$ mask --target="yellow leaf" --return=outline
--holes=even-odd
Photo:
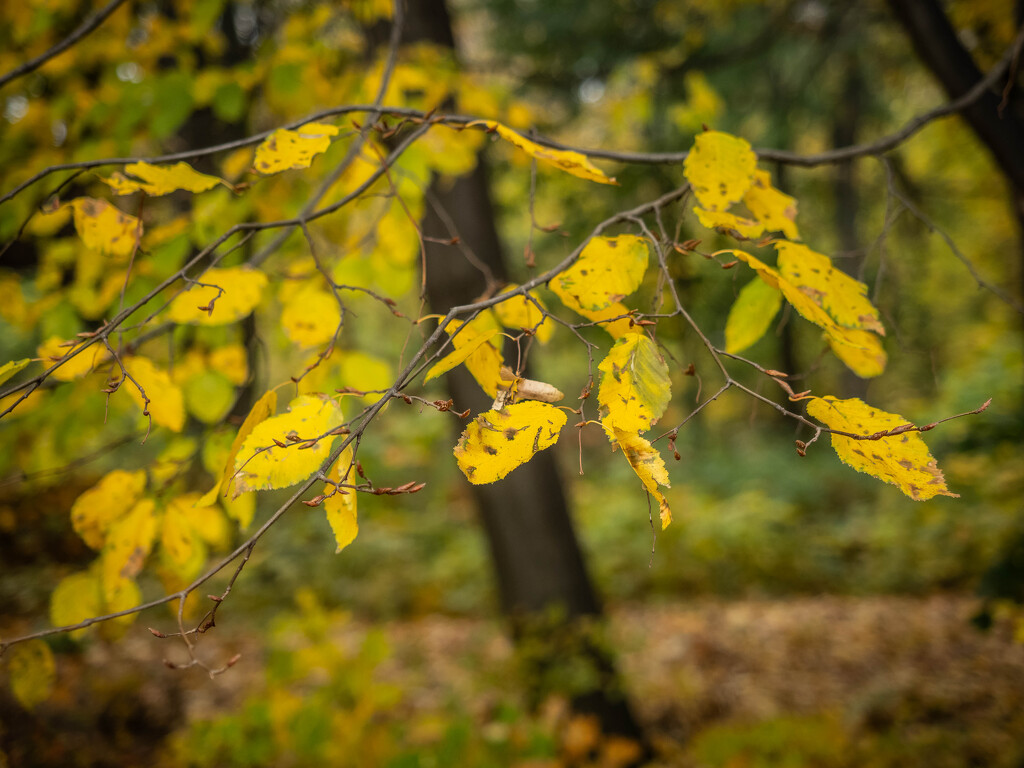
[[[90,571],[74,573],[65,577],[58,583],[51,596],[50,603],[50,622],[56,627],[71,625],[104,613],[99,583],[94,573]],[[87,633],[88,627],[71,632],[71,637],[78,638]]]
[[[501,411],[491,410],[479,415],[464,431],[454,452],[458,465],[470,482],[477,485],[491,483],[503,478],[538,452],[554,445],[567,419],[565,412],[555,406],[535,401],[525,401],[504,407]]]
[[[428,374],[428,379],[441,374],[463,362],[468,370],[481,387],[493,399],[502,387],[501,368],[504,362],[501,350],[492,343],[491,339],[501,332],[493,313],[485,311],[467,323],[451,322],[445,329],[448,334],[453,335],[455,350],[432,367]],[[462,351],[468,348],[470,350],[464,356]]]
[[[336,539],[336,553],[341,551],[356,538],[358,531],[357,506],[357,491],[352,488],[339,488],[335,491],[335,486],[329,484],[324,487],[323,493],[327,496],[323,503],[327,518]],[[331,470],[329,477],[336,483],[354,484],[353,450],[350,444],[343,452]]]
[[[0,367],[0,383],[1,385],[26,367],[33,361],[30,357],[18,360],[9,362]]]
[[[454,350],[436,363],[429,369],[424,379],[424,383],[444,374],[466,361],[472,355],[483,345],[487,343],[496,336],[502,335],[498,329],[489,331],[470,336],[468,330],[455,337],[453,344]],[[456,343],[466,335],[468,339],[460,346]]]
[[[391,385],[393,378],[391,367],[388,363],[380,358],[355,350],[344,350],[341,355],[338,367],[338,380],[342,385],[362,391],[379,390],[385,390]],[[380,398],[380,394],[368,394],[362,400],[368,404],[372,404]]]
[[[168,308],[168,318],[175,323],[215,326],[233,323],[250,314],[260,303],[267,280],[266,274],[258,270],[242,267],[212,268],[205,271],[189,289],[178,295],[172,300]]]
[[[746,239],[752,239],[760,237],[764,231],[764,227],[762,223],[724,211],[710,211],[697,206],[693,209],[701,225],[710,229],[721,230],[730,235]]]
[[[324,152],[330,144],[330,137],[338,134],[339,130],[336,126],[318,123],[309,123],[295,130],[278,129],[259,145],[256,151],[253,167],[259,173],[265,175],[275,174],[288,169],[299,169],[309,167],[315,155]]]
[[[240,529],[245,530],[251,523],[256,510],[256,493],[246,493],[234,498],[221,498],[220,502],[226,513],[229,518],[237,522]]]
[[[635,331],[635,327],[628,316],[630,312],[629,308],[620,302],[615,303],[604,309],[593,311],[571,305],[571,298],[559,296],[565,305],[584,317],[595,323],[615,339],[621,338],[627,334]]]
[[[532,157],[550,164],[577,177],[605,184],[617,184],[615,179],[609,177],[591,163],[585,155],[576,151],[552,149],[535,143],[496,121],[487,120],[470,123],[468,125],[486,125],[488,129],[494,131],[505,140]]]
[[[826,311],[843,328],[870,330],[882,335],[886,333],[879,319],[878,311],[867,297],[867,286],[833,267],[831,261],[827,256],[815,252],[802,244],[779,241],[775,245],[779,255],[778,264],[779,273],[796,286]]]
[[[230,544],[231,532],[226,516],[217,504],[205,505],[200,504],[200,495],[194,492],[190,492],[177,497],[169,503],[168,509],[175,508],[179,509],[182,516],[201,541],[215,548],[222,549]]]
[[[124,257],[129,256],[135,249],[142,232],[141,222],[135,217],[122,212],[104,200],[83,197],[74,200],[69,204],[73,207],[75,227],[86,247],[108,255]]]
[[[123,470],[113,470],[103,477],[96,485],[80,494],[73,504],[71,511],[71,521],[74,529],[88,546],[95,550],[99,550],[103,548],[108,529],[113,521],[127,513],[143,493],[146,485],[146,473],[142,471],[130,472]]]
[[[334,338],[341,321],[341,312],[337,301],[331,294],[316,289],[303,291],[290,298],[283,308],[281,322],[285,332],[291,341],[304,348],[311,348],[326,344]]]
[[[129,178],[119,172],[113,173],[111,177],[102,179],[117,195],[125,195],[140,191],[152,196],[161,196],[180,190],[196,193],[208,190],[219,184],[227,184],[223,180],[216,177],[200,173],[184,162],[179,162],[171,166],[156,166],[143,162],[127,164],[124,170],[130,176],[136,178]]]
[[[726,351],[733,354],[741,352],[756,343],[764,335],[781,306],[782,298],[780,291],[757,277],[742,288],[729,313],[725,329]]]
[[[546,310],[542,301],[531,292],[532,301],[521,295],[513,297],[493,307],[495,314],[502,325],[506,328],[515,330],[522,329],[535,329],[536,338],[542,344],[546,344],[554,332],[554,326],[552,322],[546,319],[537,305]],[[517,285],[511,284],[500,293],[506,293],[516,289]]]
[[[697,135],[695,142],[684,163],[684,173],[701,205],[707,210],[724,210],[732,204],[741,200],[753,183],[756,164],[756,156],[747,141],[729,134],[716,131],[708,131]]]
[[[618,430],[634,433],[648,430],[661,417],[671,397],[668,367],[658,352],[656,345],[644,333],[632,332],[619,339],[598,367],[603,374],[597,398],[605,415],[604,421]]]
[[[775,270],[751,255],[739,250],[731,249],[721,253],[731,253],[748,264],[768,285],[781,291],[786,300],[805,318],[822,328],[833,350],[843,347],[851,348],[837,354],[854,372],[863,377],[877,376],[885,366],[885,354],[876,338],[865,332],[842,327],[810,296]]]
[[[646,238],[630,235],[615,237],[595,237],[588,242],[578,258],[571,266],[552,281],[552,290],[561,298],[569,297],[572,309],[580,308],[591,311],[604,309],[635,292],[642,282],[648,264],[649,248]]]
[[[632,432],[624,431],[606,423],[605,428],[610,430],[627,460],[645,487],[658,502],[661,522],[663,531],[672,522],[672,515],[668,503],[658,486],[670,487],[669,476],[662,457],[647,440]]]
[[[241,492],[236,489],[233,493],[229,493],[235,473],[236,458],[244,443],[256,426],[275,413],[277,405],[277,393],[273,390],[269,390],[252,406],[233,441],[225,463],[223,473],[217,485],[201,498],[198,503],[202,506],[208,506],[213,503],[223,488],[224,495],[229,495],[233,498],[237,497]]]
[[[114,613],[134,608],[142,603],[142,593],[136,581],[127,578],[121,580],[112,591],[105,596],[103,608],[104,612]],[[131,613],[100,624],[100,633],[105,639],[113,641],[121,638],[125,630],[137,620],[138,613]]]
[[[51,696],[56,677],[56,666],[50,647],[42,640],[37,639],[16,645],[9,650],[6,655],[10,686],[15,697],[24,708],[30,710]]]
[[[179,567],[188,563],[196,546],[196,535],[186,515],[187,508],[192,504],[182,502],[181,496],[172,500],[167,504],[162,521],[160,539],[164,555],[173,565]]]
[[[164,566],[182,581],[190,581],[200,573],[207,559],[207,538],[201,534],[196,525],[206,525],[206,520],[223,521],[223,514],[218,507],[195,507],[198,494],[186,494],[170,501],[165,510],[160,533],[162,561]]]
[[[101,555],[101,566],[100,577],[102,592],[105,601],[109,602],[114,599],[124,582],[132,579],[140,572],[151,549],[156,536],[158,522],[155,502],[149,498],[143,498],[125,515],[116,520],[109,529]]]
[[[870,378],[878,376],[884,372],[887,362],[887,355],[878,336],[868,331],[849,329],[841,329],[841,335],[827,333],[826,338],[833,353],[851,370],[862,378]]]
[[[236,394],[234,386],[221,374],[213,370],[204,370],[186,381],[182,389],[188,411],[197,419],[205,424],[216,424],[221,422],[228,414],[235,401]]]
[[[767,232],[779,231],[786,237],[792,240],[800,238],[795,221],[797,213],[797,201],[792,197],[781,192],[772,186],[770,172],[757,169],[754,173],[754,181],[743,197],[743,202]]]
[[[249,376],[247,351],[242,344],[229,344],[209,351],[208,362],[210,367],[224,376],[228,381],[237,386],[243,386],[247,381]]]
[[[158,367],[149,358],[141,357],[125,357],[123,363],[131,378],[125,381],[121,386],[144,411],[148,410],[154,423],[166,427],[176,432],[180,432],[184,426],[185,418],[184,396],[180,388],[174,384],[167,372]],[[144,390],[149,401],[147,406],[138,387]]]
[[[335,436],[323,436],[343,422],[340,405],[325,395],[302,395],[290,403],[288,413],[272,417],[256,425],[245,441],[235,460],[235,468],[238,472],[235,482],[237,491],[262,490],[286,487],[301,482],[317,471],[329,454]]]
[[[83,377],[93,370],[98,358],[104,357],[102,345],[95,344],[81,352],[56,369],[51,375],[55,380],[68,382]],[[51,336],[37,348],[37,355],[47,369],[74,350],[74,346],[64,346],[65,342],[58,336]]]
[[[926,500],[938,495],[958,497],[948,490],[942,473],[918,432],[905,432],[873,440],[860,440],[835,434],[831,435],[832,446],[842,461],[857,470],[898,486],[903,493],[915,500]],[[808,401],[807,413],[832,429],[865,436],[907,425],[908,421],[901,416],[879,410],[858,399],[842,400],[830,396],[823,398],[814,398]]]

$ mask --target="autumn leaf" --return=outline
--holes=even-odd
[[[596,237],[591,239],[583,249],[578,259],[566,270],[552,280],[552,290],[573,310],[580,308],[589,311],[598,311],[606,308],[635,292],[640,285],[646,272],[649,256],[649,247],[646,238],[630,235],[623,235],[616,237]]]
[[[534,329],[537,340],[542,344],[546,344],[554,332],[554,324],[542,314],[542,310],[546,310],[543,303],[534,293],[530,292],[531,300],[521,295],[514,296],[494,306],[493,309],[501,325],[511,330],[528,329]],[[519,286],[512,284],[502,290],[502,294],[515,290]]]
[[[26,358],[18,360],[11,361],[0,367],[0,386],[26,367],[32,362],[32,358]]]
[[[69,574],[58,583],[50,597],[50,622],[55,627],[71,625],[102,614],[103,604],[99,582],[94,572],[88,571]],[[79,638],[87,632],[89,628],[82,628],[71,633],[72,637]]]
[[[224,546],[229,541],[229,528],[223,512],[215,505],[207,506],[198,503],[199,495],[195,493],[186,493],[169,501],[165,508],[160,531],[161,553],[164,566],[170,569],[178,578],[187,581],[198,575],[207,559],[207,545]]]
[[[133,579],[141,570],[151,550],[157,534],[158,515],[155,502],[150,498],[143,498],[135,504],[128,513],[118,518],[109,528],[101,554],[100,581],[104,600],[110,601],[123,586],[123,582]]]
[[[772,186],[770,174],[766,171],[755,169],[753,182],[743,197],[743,202],[766,232],[780,232],[786,237],[792,240],[799,239],[799,234],[795,221],[797,213],[797,201],[792,197],[783,193]]]
[[[884,336],[885,330],[880,321],[878,311],[867,297],[867,286],[832,266],[831,259],[801,244],[779,241],[774,245],[778,253],[778,271],[787,280],[795,285],[821,307],[843,328],[869,330]]]
[[[692,186],[697,199],[704,208],[711,211],[720,211],[741,200],[753,184],[756,164],[756,156],[747,141],[729,134],[716,131],[707,131],[696,136],[695,142],[684,163],[684,174]]]
[[[128,511],[142,495],[146,485],[146,471],[137,471],[113,470],[107,474],[94,486],[80,494],[72,505],[71,520],[74,529],[88,546],[95,550],[102,549],[110,526],[113,522]]]
[[[95,344],[73,357],[50,374],[55,380],[67,382],[83,377],[93,370],[98,358],[105,357],[101,345]],[[66,341],[57,336],[50,336],[37,349],[37,354],[43,364],[47,368],[60,361],[67,355],[74,350],[74,345],[67,345]]]
[[[175,323],[214,326],[234,323],[248,315],[260,304],[268,278],[261,270],[242,267],[226,268],[209,268],[188,289],[174,298],[168,308],[168,318]]]
[[[470,482],[477,485],[491,483],[503,478],[516,468],[530,460],[534,454],[554,445],[567,419],[565,412],[553,405],[534,401],[525,401],[496,410],[490,410],[477,416],[465,429],[454,452],[459,467]]]
[[[210,368],[225,377],[228,381],[236,386],[243,386],[249,379],[248,354],[243,345],[235,343],[215,348],[208,353],[207,362]]]
[[[221,477],[218,483],[197,502],[201,506],[207,506],[212,505],[223,488],[224,494],[235,498],[242,492],[236,489],[233,493],[229,493],[235,473],[235,465],[237,456],[243,445],[256,426],[264,421],[275,413],[277,405],[277,395],[275,390],[269,390],[263,394],[252,407],[241,425],[228,454]]]
[[[327,483],[323,492],[326,497],[323,502],[327,520],[334,534],[336,542],[336,553],[340,552],[354,540],[358,534],[357,493],[354,488],[342,488]],[[354,476],[353,449],[351,444],[342,451],[338,460],[332,468],[329,477],[334,483],[352,485]]]
[[[868,378],[878,376],[884,372],[887,362],[887,355],[878,336],[868,331],[849,329],[842,329],[840,338],[835,334],[826,334],[826,339],[833,353],[849,368],[862,378]]]
[[[287,413],[271,417],[256,425],[246,439],[235,460],[236,477],[235,482],[236,491],[264,490],[288,487],[304,480],[319,469],[329,454],[334,437],[325,434],[342,424],[342,411],[337,402],[325,395],[312,394],[298,397],[290,403]]]
[[[926,500],[938,495],[958,497],[948,490],[943,474],[917,431],[907,431],[899,434],[873,439],[860,440],[831,433],[832,446],[842,461],[855,469],[895,485],[911,499]],[[908,421],[901,416],[877,409],[856,398],[843,400],[829,396],[809,400],[807,407],[808,414],[832,429],[859,435],[870,436],[908,425]]]
[[[178,162],[171,166],[157,166],[142,162],[127,164],[124,169],[127,176],[119,172],[113,173],[111,177],[102,179],[117,195],[125,195],[140,191],[152,196],[161,196],[180,190],[196,193],[206,191],[219,184],[229,185],[220,178],[200,173],[184,162]]]
[[[482,125],[495,132],[502,138],[530,156],[549,164],[580,178],[604,184],[617,184],[616,180],[607,176],[604,172],[592,164],[584,154],[575,151],[554,149],[537,144],[498,122],[489,120],[470,122],[467,127]]]
[[[53,655],[48,645],[43,640],[37,639],[16,645],[7,652],[6,657],[11,690],[18,702],[26,709],[30,710],[47,699],[51,694],[56,680],[56,667]]]
[[[606,422],[604,426],[621,449],[627,460],[649,493],[658,501],[661,524],[663,530],[672,522],[672,514],[666,499],[658,486],[670,487],[669,477],[663,459],[648,441],[632,431],[625,431],[612,424]]]
[[[571,297],[558,296],[566,306],[594,323],[609,334],[614,339],[619,339],[629,333],[634,332],[636,328],[630,317],[631,310],[619,301],[601,310],[589,310],[573,305]]]
[[[154,423],[167,427],[173,431],[180,432],[185,424],[185,409],[183,393],[166,372],[146,357],[134,356],[124,358],[123,364],[131,378],[123,383],[121,388],[127,390],[130,397],[143,409],[148,411]],[[149,400],[148,405],[143,399],[140,387],[145,391],[146,396]]]
[[[463,363],[483,345],[489,343],[494,337],[502,335],[499,330],[492,330],[473,335],[467,331],[455,337],[453,344],[456,348],[450,353],[433,365],[428,371],[424,378],[424,383],[440,376]],[[460,347],[456,344],[463,336],[467,337]]]
[[[701,225],[710,229],[720,230],[745,239],[752,239],[760,237],[766,229],[761,222],[749,219],[724,211],[707,210],[698,206],[693,209]]]
[[[810,295],[791,282],[776,270],[750,254],[736,249],[730,249],[719,253],[729,253],[748,264],[766,284],[778,289],[799,314],[822,329],[834,351],[840,347],[851,347],[836,355],[852,370],[858,375],[865,378],[879,375],[885,367],[885,354],[876,338],[860,330],[844,328]]]
[[[463,363],[482,389],[492,398],[496,397],[502,386],[501,370],[504,360],[502,353],[492,340],[501,333],[493,313],[485,310],[472,320],[465,323],[454,321],[448,324],[445,329],[452,339],[455,349],[431,368],[425,380],[429,380]]]
[[[339,128],[333,125],[318,123],[309,123],[296,130],[277,129],[257,147],[253,167],[259,174],[268,175],[278,173],[285,170],[308,168],[315,156],[325,151],[330,145],[330,137],[339,134]]]
[[[603,374],[598,394],[598,400],[605,414],[604,421],[623,432],[637,433],[648,430],[662,416],[671,396],[668,369],[655,344],[644,333],[632,332],[619,339],[598,367]]]
[[[288,338],[298,346],[308,349],[326,344],[334,338],[341,320],[341,312],[336,298],[327,292],[317,289],[298,292],[286,302],[281,313],[281,324]]]
[[[126,257],[134,252],[142,233],[141,222],[135,217],[123,212],[104,200],[83,197],[73,200],[70,204],[73,210],[75,228],[86,247],[108,255]]]
[[[766,332],[782,303],[782,295],[780,291],[759,278],[755,278],[742,288],[731,308],[725,326],[726,351],[733,354],[739,353],[756,343]]]

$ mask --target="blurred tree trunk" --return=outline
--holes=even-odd
[[[545,681],[555,680],[567,670],[585,668],[586,686],[568,691],[574,713],[597,716],[603,734],[623,736],[642,744],[642,734],[623,695],[611,654],[593,630],[601,611],[600,601],[590,580],[573,526],[553,452],[542,452],[502,481],[472,488],[494,563],[502,609],[508,616],[532,678],[529,683],[537,700],[547,692]],[[436,313],[475,299],[506,279],[507,273],[490,197],[486,166],[482,155],[474,172],[456,180],[435,178],[430,188],[422,228],[426,243],[426,285],[429,302]],[[444,0],[409,0],[404,42],[427,41],[454,49],[454,39]],[[459,409],[471,408],[474,414],[490,408],[490,401],[468,373],[461,368],[447,375],[448,391]],[[454,236],[459,238],[458,244],[442,244]],[[478,264],[465,257],[468,248]]]
[[[938,0],[889,0],[890,7],[910,39],[920,59],[939,81],[952,100],[963,95],[983,77],[970,53],[962,44]],[[1018,284],[1024,297],[1024,102],[1019,89],[1012,91],[1006,107],[1000,112],[1001,95],[989,91],[961,113],[980,139],[991,151],[1000,169],[1011,185],[1012,205],[1022,232],[1018,270]],[[1009,77],[1019,78],[1019,70],[1012,67]],[[1018,2],[1018,25],[1021,6]]]

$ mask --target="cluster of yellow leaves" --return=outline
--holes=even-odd
[[[775,244],[780,254],[780,269],[772,268],[750,254],[736,249],[725,251],[748,264],[763,282],[780,293],[802,316],[822,329],[833,351],[850,369],[863,378],[878,376],[884,371],[887,356],[876,334],[884,331],[875,309],[866,298],[866,286],[833,268],[829,259],[799,244],[779,242]],[[771,302],[752,290],[741,302],[737,301],[730,313],[733,346],[726,349],[731,352],[741,351],[738,341],[755,342],[770,322],[755,314],[760,305],[767,305]]]
[[[885,333],[877,311],[868,300],[866,286],[833,267],[829,258],[799,243],[782,240],[774,242],[779,257],[776,269],[748,253],[734,249],[727,251],[749,265],[765,285],[748,284],[739,294],[726,322],[726,352],[738,353],[762,338],[784,298],[804,317],[820,327],[835,355],[862,378],[877,376],[883,372],[887,358],[878,336]],[[772,187],[769,173],[756,168],[756,156],[746,141],[714,130],[698,135],[683,167],[699,204],[693,209],[702,224],[741,239],[753,239],[772,232],[780,232],[791,241],[800,237],[795,223],[796,201]],[[726,209],[742,201],[751,217],[731,213]]]
[[[77,498],[72,507],[71,518],[73,527],[89,547],[99,552],[99,558],[88,571],[68,575],[59,583],[51,598],[51,621],[57,626],[74,624],[103,613],[130,609],[141,602],[141,593],[135,580],[156,544],[160,546],[160,566],[166,570],[165,577],[187,582],[198,574],[206,560],[208,545],[224,546],[229,532],[223,512],[211,504],[203,503],[195,492],[174,496],[165,502],[146,495],[147,475],[145,471],[113,470]],[[117,619],[113,630],[131,624],[134,614]],[[151,469],[154,482],[161,473],[158,464]]]
[[[646,488],[658,501],[662,527],[667,527],[672,520],[671,510],[659,486],[670,487],[667,470],[661,457],[649,442],[638,434],[650,429],[664,413],[671,396],[668,368],[653,342],[643,333],[631,332],[619,339],[599,366],[602,378],[598,394],[603,426],[610,440],[621,448],[625,457]]]
[[[909,422],[901,416],[877,409],[856,398],[843,400],[831,396],[809,399],[807,413],[832,429],[870,438],[884,432],[897,429],[897,434],[862,440],[831,433],[832,446],[842,461],[855,469],[897,486],[905,494],[914,500],[927,500],[937,495],[958,496],[948,490],[943,474],[918,432],[898,430],[909,426]]]
[[[693,146],[684,163],[684,172],[699,203],[695,210],[702,225],[736,234],[745,239],[757,238],[766,233],[780,231],[789,239],[797,239],[799,235],[795,222],[796,212],[796,200],[773,187],[769,173],[756,168],[757,159],[748,142],[732,135],[716,131],[708,131],[697,135]],[[750,217],[728,212],[731,206],[739,201],[745,205]]]

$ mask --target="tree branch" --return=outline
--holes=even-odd
[[[40,55],[20,65],[0,76],[0,89],[10,82],[32,72],[50,60],[74,45],[97,28],[115,11],[127,0],[112,0],[106,6],[87,18],[67,37]]]

